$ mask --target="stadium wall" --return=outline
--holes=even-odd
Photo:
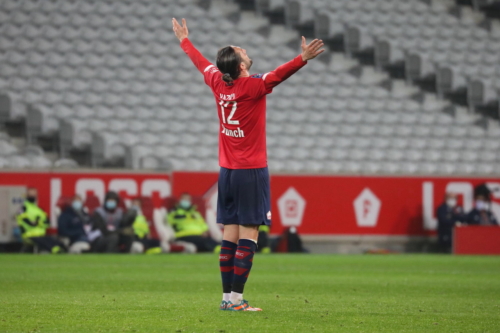
[[[0,172],[0,187],[5,186],[17,186],[34,187],[38,189],[38,203],[41,208],[48,212],[50,217],[52,226],[56,226],[57,202],[61,196],[72,196],[76,193],[80,194],[85,201],[86,196],[92,193],[102,202],[105,194],[108,190],[113,190],[119,193],[126,201],[138,196],[148,196],[152,197],[155,207],[160,207],[162,198],[171,196],[171,174],[130,172],[102,170],[93,170],[88,172],[69,172],[51,171],[29,172]],[[18,198],[13,200],[20,201]]]
[[[452,191],[460,194],[460,202],[466,211],[472,207],[473,187],[484,182],[494,190],[492,208],[496,215],[500,217],[500,179],[494,178],[455,177],[451,178],[440,177],[350,176],[273,174],[271,178],[273,234],[281,233],[286,227],[296,227],[299,233],[305,237],[313,238],[317,236],[324,240],[341,236],[354,239],[358,236],[370,236],[379,237],[392,236],[405,237],[409,236],[426,237],[434,234],[436,226],[435,209],[440,204],[446,191]],[[53,226],[55,223],[56,203],[60,196],[72,196],[75,192],[85,196],[92,192],[101,200],[107,190],[116,190],[126,200],[136,196],[151,196],[156,208],[160,208],[163,198],[187,191],[205,199],[207,219],[214,220],[217,194],[217,173],[205,172],[174,172],[170,174],[141,172],[120,172],[104,170],[85,172],[70,172],[52,171],[30,172],[0,172],[0,186],[27,186],[39,188],[39,205],[50,214]]]
[[[434,211],[442,202],[446,191],[459,192],[459,203],[463,205],[466,212],[472,208],[474,186],[485,182],[494,191],[492,208],[496,215],[500,217],[500,179],[456,177],[452,178],[438,177],[352,176],[273,174],[271,180],[273,233],[281,233],[285,227],[295,226],[301,235],[342,236],[368,235],[379,236],[428,236],[434,234],[437,224]],[[213,206],[217,191],[217,173],[176,172],[172,174],[173,183],[172,194],[177,195],[187,190],[196,195],[205,196],[208,207]]]

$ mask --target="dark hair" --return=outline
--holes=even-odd
[[[222,78],[228,85],[232,85],[234,80],[238,78],[240,74],[240,64],[242,61],[240,56],[235,50],[232,46],[227,46],[220,49],[217,54],[217,59],[216,64],[221,73],[223,73]]]
[[[119,193],[117,193],[113,191],[108,191],[105,196],[105,201],[109,200],[113,200],[117,201],[117,204],[120,200],[120,198],[118,194]]]
[[[474,197],[481,196],[479,195],[484,196],[489,202],[491,199],[491,191],[485,183],[484,183],[477,185],[474,189]]]

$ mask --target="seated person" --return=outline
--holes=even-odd
[[[58,219],[58,232],[59,236],[66,237],[69,241],[69,253],[76,253],[78,254],[90,250],[90,244],[84,227],[89,223],[89,216],[83,209],[82,197],[77,194],[73,198],[70,205],[64,207],[61,214]]]
[[[456,224],[465,221],[465,216],[462,207],[457,205],[457,194],[449,192],[445,194],[445,201],[437,208],[437,212],[438,228],[437,227],[438,235],[438,243],[442,251],[447,252],[451,252],[452,242],[452,235],[453,229]]]
[[[20,228],[23,241],[28,245],[36,245],[43,251],[47,251],[53,253],[59,253],[65,251],[65,246],[58,240],[53,237],[46,236],[46,231],[49,226],[47,215],[37,204],[38,193],[36,188],[28,188],[25,200],[16,218],[18,224]]]
[[[167,243],[162,245],[159,240],[149,238],[150,231],[148,223],[145,216],[142,213],[141,206],[142,204],[140,199],[137,198],[132,200],[130,208],[125,215],[122,222],[122,234],[126,237],[131,237],[131,242],[126,243],[131,245],[127,247],[127,251],[133,253],[144,253],[149,254],[165,252],[169,252],[170,248]]]
[[[475,194],[474,208],[467,214],[466,220],[467,224],[474,225],[483,225],[485,226],[498,225],[498,222],[495,216],[490,209],[490,194],[487,192],[479,192]]]
[[[192,243],[196,246],[198,252],[218,252],[220,248],[219,244],[209,236],[208,230],[208,226],[200,213],[196,210],[196,206],[192,205],[192,199],[189,193],[185,193],[181,195],[179,202],[172,211],[167,216],[167,223],[174,229],[176,240]]]
[[[125,250],[134,253],[143,253],[144,251],[148,254],[155,253],[167,253],[171,252],[182,253],[196,253],[196,247],[191,243],[179,241],[171,242],[167,240],[158,240],[150,238],[150,230],[148,222],[142,212],[142,204],[141,200],[137,198],[132,201],[131,206],[125,215],[122,222],[121,237],[123,238],[130,237],[130,241],[125,242],[131,245]]]
[[[96,208],[90,219],[91,231],[92,237],[90,237],[93,252],[102,253],[119,253],[120,234],[119,231],[123,216],[123,210],[118,205],[120,199],[117,193],[110,190],[105,196],[104,204],[100,207]]]

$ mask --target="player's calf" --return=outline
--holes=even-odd
[[[231,292],[230,301],[234,304],[239,304],[243,301],[243,296],[244,286],[248,278],[252,265],[254,256],[257,246],[256,242],[252,240],[248,239],[240,239],[238,243],[238,247],[236,251],[234,263],[234,275],[233,284]]]
[[[237,244],[231,242],[223,239],[221,246],[219,257],[219,260],[221,275],[223,291],[223,301],[228,302],[230,299],[230,295],[233,283],[234,277],[234,261],[235,253],[237,249]]]

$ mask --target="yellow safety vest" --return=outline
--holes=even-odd
[[[24,202],[25,211],[22,213],[16,216],[17,223],[24,229],[22,236],[23,239],[34,237],[38,237],[45,236],[48,226],[45,222],[47,218],[47,214],[40,208],[35,204],[28,201]],[[38,219],[38,223],[34,226],[29,224],[24,221],[26,219],[33,223]]]
[[[173,227],[176,232],[175,235],[176,238],[190,236],[199,236],[208,231],[208,225],[206,224],[204,219],[198,211],[194,205],[190,209],[186,210],[177,206],[175,210],[168,214],[167,219],[168,224]]]
[[[144,238],[148,235],[150,231],[149,226],[146,219],[144,215],[137,215],[134,221],[132,226],[135,234],[139,239],[143,239]]]

